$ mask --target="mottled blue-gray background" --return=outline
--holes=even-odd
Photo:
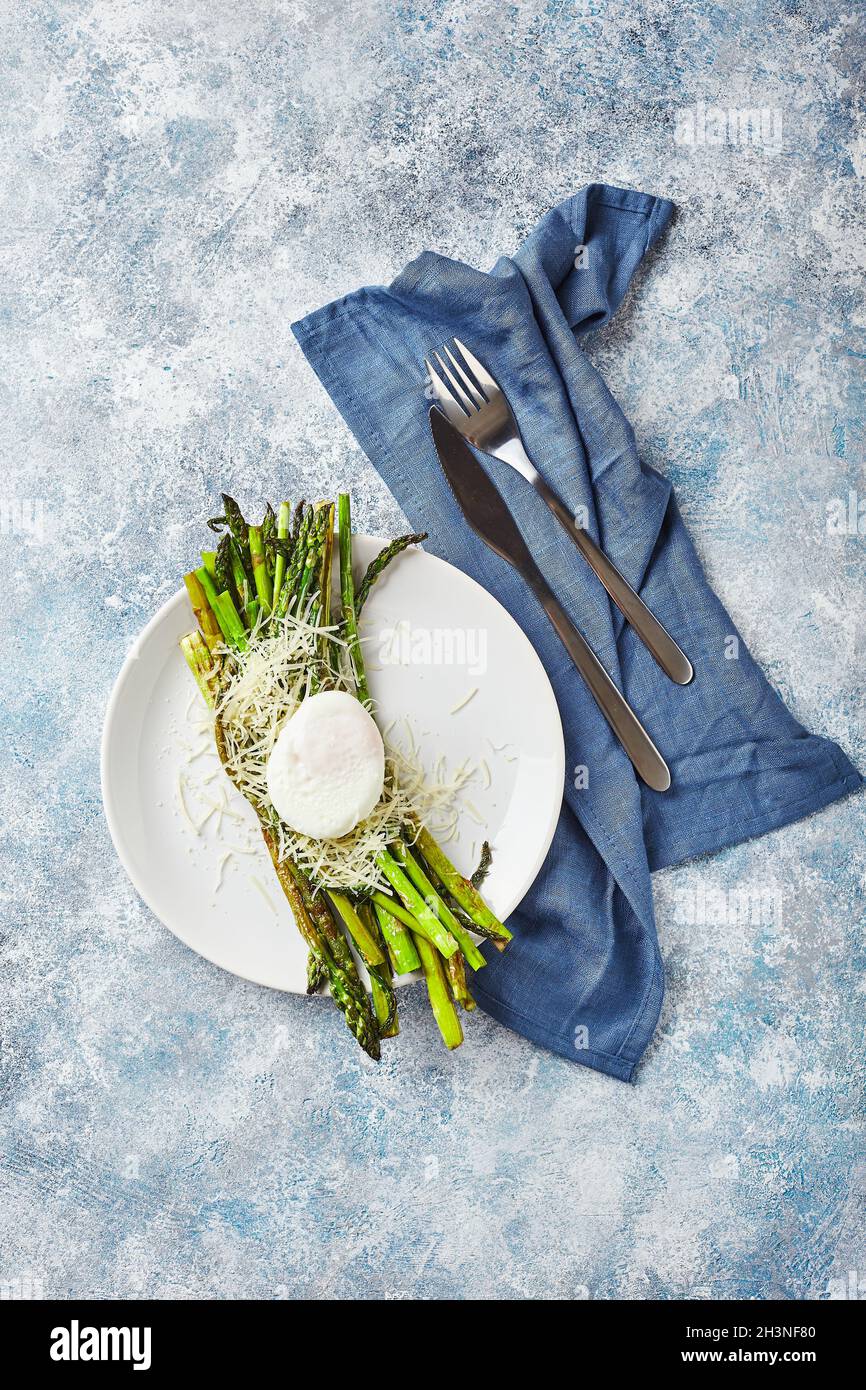
[[[97,754],[106,699],[129,642],[186,569],[221,485],[246,501],[353,486],[360,525],[381,533],[401,529],[401,516],[307,368],[287,329],[292,318],[362,283],[386,281],[425,246],[484,266],[514,246],[547,207],[592,180],[671,196],[680,216],[613,324],[590,348],[631,417],[647,460],[672,476],[707,568],[747,640],[800,718],[866,766],[862,723],[866,517],[862,414],[865,138],[855,125],[863,30],[836,5],[616,2],[321,4],[300,0],[36,1],[6,4],[2,19],[2,277],[3,831],[2,1105],[0,1294],[187,1297],[854,1297],[866,1293],[861,1186],[864,798],[854,797],[801,824],[655,880],[668,992],[658,1033],[634,1088],[571,1065],[475,1015],[460,1053],[445,1054],[420,991],[411,991],[402,1038],[377,1070],[351,1044],[327,1002],[280,996],[223,974],[180,945],[142,906],[116,859],[101,812]],[[677,116],[700,102],[781,112],[780,148],[676,143]],[[699,889],[776,895],[772,922],[734,921],[687,906]]]

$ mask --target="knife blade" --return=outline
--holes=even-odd
[[[437,456],[451,490],[468,524],[484,543],[519,572],[536,597],[639,776],[650,788],[661,792],[671,787],[670,771],[655,744],[586,641],[565,613],[538,567],[502,495],[460,434],[436,407],[429,408],[429,421]]]

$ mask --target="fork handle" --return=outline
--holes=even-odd
[[[665,791],[671,786],[671,775],[666,763],[642,724],[580,632],[573,625],[533,561],[520,568],[608,723],[642,780],[650,787],[659,792]]]
[[[560,499],[537,471],[533,470],[532,484],[574,542],[616,605],[641,639],[661,669],[675,683],[686,686],[691,680],[694,673],[690,662],[678,645],[611,561],[585,530],[579,526]]]

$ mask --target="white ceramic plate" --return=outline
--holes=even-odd
[[[483,766],[457,801],[462,807],[459,837],[446,845],[451,858],[464,873],[472,872],[484,837],[495,850],[484,894],[501,919],[514,910],[537,875],[553,838],[564,790],[564,739],[553,691],[533,647],[507,612],[487,591],[454,567],[422,551],[410,550],[394,561],[372,591],[361,618],[369,680],[381,729],[396,721],[387,738],[398,747],[412,737],[422,764],[431,770],[442,755],[452,773],[466,760],[489,767],[490,786]],[[210,961],[254,982],[293,992],[305,991],[307,952],[276,882],[251,810],[224,777],[205,724],[206,712],[178,646],[178,639],[194,626],[185,590],[163,605],[136,641],[118,677],[107,711],[102,744],[102,787],[107,820],[120,859],[146,904],[177,937]],[[385,542],[360,535],[353,540],[358,576]],[[450,712],[474,690],[471,699],[454,713]]]

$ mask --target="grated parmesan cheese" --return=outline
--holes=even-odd
[[[268,760],[282,726],[312,689],[311,673],[320,661],[325,637],[330,641],[334,659],[324,672],[329,688],[354,691],[348,663],[347,645],[338,635],[337,627],[322,628],[308,617],[290,616],[265,636],[255,635],[246,651],[226,651],[225,682],[217,710],[225,737],[226,768],[235,786],[272,821],[280,860],[291,859],[320,888],[391,891],[386,877],[376,863],[377,856],[405,832],[422,823],[437,835],[440,823],[453,839],[457,824],[454,797],[476,772],[467,759],[450,782],[446,781],[443,758],[438,760],[435,781],[426,781],[410,723],[402,720],[409,750],[387,747],[385,787],[378,805],[351,833],[337,840],[318,840],[299,834],[281,822],[269,798],[266,773]]]
[[[474,697],[478,692],[478,687],[474,687],[456,704],[455,704],[449,712],[450,715],[454,715],[465,707]]]
[[[277,909],[273,900],[267,890],[258,877],[254,875],[250,875],[251,880],[275,915],[277,914]]]

